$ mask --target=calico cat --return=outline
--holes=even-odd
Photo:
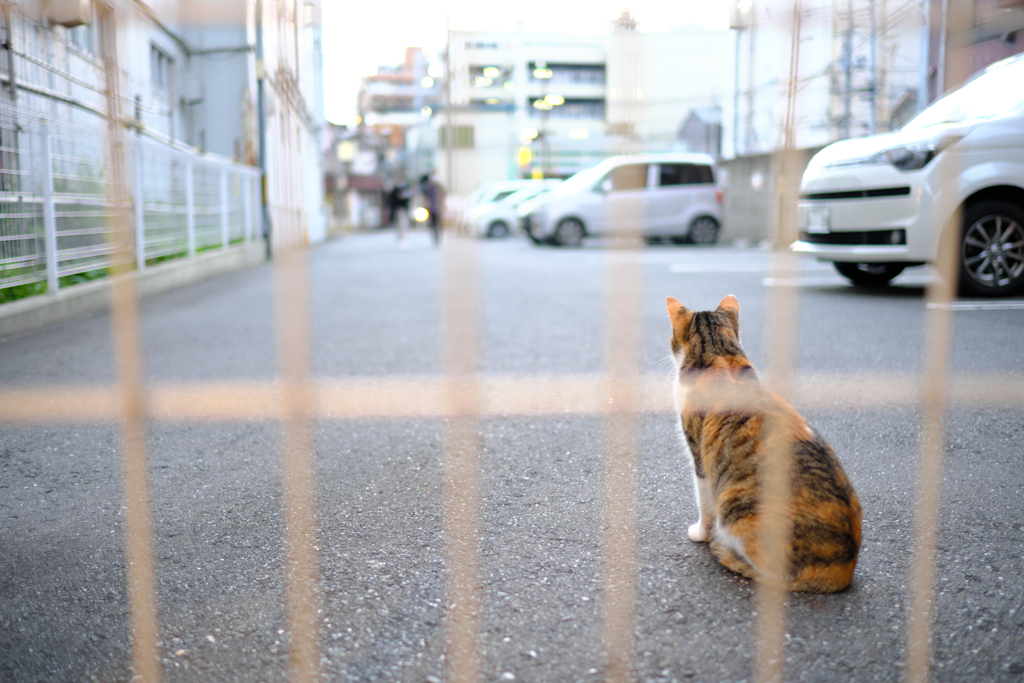
[[[678,371],[673,387],[685,444],[692,456],[699,520],[688,528],[690,540],[697,542],[711,541],[711,550],[724,566],[749,578],[780,578],[788,590],[826,593],[844,590],[852,580],[861,538],[862,507],[832,448],[788,403],[765,389],[739,345],[739,303],[732,295],[725,297],[715,311],[692,312],[670,296],[666,301],[672,327],[671,347]],[[780,438],[790,452],[791,493],[786,515],[790,524],[789,567],[787,576],[767,577],[759,533],[761,520],[758,471],[765,459],[767,440]]]

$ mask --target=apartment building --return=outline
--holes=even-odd
[[[436,163],[439,179],[458,195],[465,195],[477,182],[522,177],[566,177],[610,155],[632,150],[664,150],[680,148],[679,129],[693,110],[719,106],[729,95],[728,62],[730,39],[728,31],[708,31],[700,27],[683,27],[664,33],[637,32],[636,23],[626,12],[603,34],[591,35],[515,32],[452,31],[448,48],[451,73],[451,107],[434,113],[433,124],[437,142]]]

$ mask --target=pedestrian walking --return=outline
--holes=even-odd
[[[420,189],[425,197],[427,210],[429,214],[428,218],[430,225],[435,246],[439,245],[441,235],[445,193],[444,188],[429,174],[424,174],[420,180]]]
[[[406,235],[409,225],[409,210],[411,194],[409,186],[404,181],[394,185],[388,194],[387,201],[389,212],[389,223],[396,227],[398,246],[403,249],[406,245]]]

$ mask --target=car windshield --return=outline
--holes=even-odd
[[[552,194],[573,194],[588,189],[600,178],[607,167],[597,166],[580,172],[570,177],[552,191]]]
[[[514,187],[511,189],[507,189],[501,190],[495,193],[488,201],[491,202],[499,202],[512,195],[517,191]]]
[[[511,205],[513,207],[517,207],[526,200],[545,192],[551,188],[545,187],[526,187],[516,192],[505,198],[504,203]]]
[[[930,106],[904,126],[903,131],[912,131],[939,124],[963,122],[1006,115],[1024,104],[1024,58],[1019,58],[985,71]]]

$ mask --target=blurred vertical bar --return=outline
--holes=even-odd
[[[606,360],[610,406],[605,425],[605,446],[603,466],[603,591],[602,600],[603,644],[606,657],[605,682],[618,683],[632,679],[635,668],[636,588],[637,584],[637,465],[638,461],[640,392],[639,354],[643,320],[643,275],[642,242],[635,236],[616,240],[614,247],[608,251],[605,302],[606,338]],[[630,220],[643,221],[642,206],[632,207]]]
[[[764,576],[757,584],[757,646],[755,680],[760,683],[781,682],[784,674],[787,579],[789,571],[789,549],[792,531],[788,511],[791,493],[791,445],[782,425],[766,415],[762,437],[766,456],[759,477],[760,493],[761,545],[765,566]],[[801,9],[800,1],[796,0],[793,7],[790,66],[783,145],[774,160],[777,189],[775,239],[770,268],[774,282],[790,281],[798,275],[798,260],[789,248],[797,236],[797,200],[802,166],[795,139],[795,116],[798,79]],[[771,389],[785,399],[792,394],[793,374],[798,337],[799,315],[798,287],[777,285],[769,290],[767,323],[768,377]]]
[[[610,404],[604,426],[605,440],[602,467],[602,560],[601,635],[605,661],[604,680],[608,683],[622,683],[635,677],[637,565],[638,540],[636,475],[639,447],[640,365],[639,354],[643,324],[643,257],[642,226],[645,220],[645,206],[635,193],[622,193],[617,197],[611,192],[606,218],[612,232],[607,242],[605,290],[604,296],[606,371]],[[631,30],[612,33],[609,61],[620,65],[609,86],[623,95],[609,104],[609,123],[624,131],[626,140],[617,151],[622,154],[637,151],[643,112],[641,104],[644,69],[643,53],[637,42],[638,35]],[[643,176],[632,179],[633,184],[649,185],[655,166],[646,163],[633,171]]]
[[[939,276],[929,284],[926,294],[927,308],[924,354],[925,375],[923,384],[919,449],[917,505],[915,510],[911,578],[911,590],[907,629],[908,633],[906,675],[908,683],[924,683],[930,678],[932,623],[934,612],[935,546],[939,521],[944,423],[948,387],[947,378],[951,349],[952,313],[945,304],[955,298],[958,285],[958,257],[963,213],[959,207],[944,225],[939,218],[932,227],[932,235],[940,236],[936,266]],[[974,25],[973,6],[967,3],[950,3],[941,38],[948,44],[940,71],[944,77],[936,88],[940,93],[962,83],[971,73],[971,42],[964,39]],[[955,169],[961,166],[955,145],[946,151],[948,167]]]
[[[471,683],[480,679],[480,659],[478,649],[478,637],[481,605],[479,529],[480,525],[479,392],[476,375],[479,361],[480,293],[479,258],[474,240],[450,234],[442,241],[442,362],[445,379],[448,417],[444,425],[443,446],[443,461],[445,496],[446,625],[448,682],[453,683]]]
[[[134,269],[131,200],[128,190],[126,141],[120,110],[120,70],[117,59],[113,12],[102,20],[107,23],[100,33],[106,85],[109,191],[108,238],[112,244],[112,328],[117,377],[126,514],[127,575],[130,619],[135,675],[145,683],[158,683],[161,674],[157,644],[158,635],[145,436],[145,395],[143,381],[136,273]]]
[[[281,395],[285,418],[282,425],[283,485],[289,650],[289,679],[295,683],[311,683],[319,678],[319,606],[315,484],[315,466],[313,449],[312,420],[313,404],[309,359],[308,272],[305,249],[300,245],[279,240],[275,252],[276,314]],[[282,233],[297,226],[284,224]]]
[[[927,308],[925,346],[925,374],[922,398],[922,421],[919,448],[917,505],[915,510],[911,579],[911,593],[908,617],[907,680],[911,683],[924,683],[929,679],[932,621],[934,610],[933,597],[935,550],[941,488],[942,452],[952,318],[952,313],[947,306],[931,306]],[[957,282],[956,253],[957,239],[944,239],[941,243],[938,263],[939,277],[928,285],[927,303],[947,303],[953,298]],[[953,225],[959,227],[960,211],[954,215]]]

